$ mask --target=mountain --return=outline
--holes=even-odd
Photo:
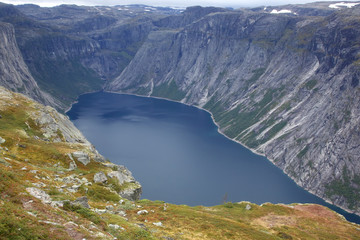
[[[265,156],[280,168],[300,186],[321,197],[335,204],[358,214],[360,213],[360,157],[359,101],[360,53],[359,43],[360,39],[360,5],[348,9],[333,11],[325,16],[314,16],[298,15],[290,13],[276,14],[246,10],[213,12],[204,16],[193,22],[174,27],[169,20],[162,25],[164,29],[151,32],[148,37],[131,62],[117,78],[107,83],[104,90],[113,92],[128,93],[165,98],[200,107],[211,112],[222,133],[234,140]]]
[[[264,204],[260,206],[248,202],[232,203],[211,207],[190,207],[183,205],[168,204],[160,201],[138,200],[142,188],[124,166],[116,165],[104,159],[74,126],[67,117],[56,112],[54,108],[37,103],[25,96],[0,87],[0,239],[73,239],[77,240],[88,239],[237,239],[279,239],[306,238],[311,239],[324,237],[342,239],[358,239],[358,226],[348,222],[340,215],[322,206],[302,204],[284,205]]]
[[[52,97],[45,93],[38,87],[37,83],[34,79],[30,73],[28,68],[23,59],[15,39],[15,32],[13,26],[10,24],[4,23],[0,23],[0,39],[1,43],[0,52],[0,60],[1,58],[0,66],[0,79],[1,85],[6,87],[14,91],[24,93],[36,100],[47,104],[57,106],[57,104]]]
[[[231,10],[219,8],[188,7],[185,11],[139,5],[104,7],[92,7],[65,5],[52,8],[41,8],[35,5],[15,6],[0,3],[0,31],[3,41],[0,49],[2,61],[0,83],[5,87],[24,93],[38,101],[64,111],[83,93],[101,90],[166,98],[203,108],[211,113],[221,132],[230,138],[265,156],[294,180],[297,184],[315,194],[349,211],[360,214],[359,108],[359,39],[360,7],[357,2],[351,3],[317,2],[309,4]]]

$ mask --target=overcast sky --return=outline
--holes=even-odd
[[[261,6],[280,5],[292,3],[298,3],[315,2],[316,0],[276,0],[265,1],[263,0],[214,0],[0,0],[0,2],[8,3],[13,4],[20,4],[31,3],[39,5],[43,7],[50,7],[63,4],[67,4],[86,5],[90,6],[99,5],[106,5],[110,6],[115,5],[140,4],[150,5],[155,6],[163,6],[182,7],[198,5],[205,6],[233,7],[248,7]],[[335,2],[341,2],[340,0]]]

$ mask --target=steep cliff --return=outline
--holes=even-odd
[[[41,91],[37,84],[30,73],[27,66],[24,61],[21,54],[16,41],[14,28],[9,24],[0,22],[0,43],[1,41],[0,50],[0,84],[5,87],[14,91],[23,93],[31,97],[35,100],[42,102],[46,104],[57,105],[51,96],[48,95]]]
[[[139,94],[166,98],[201,107],[211,112],[221,132],[230,138],[243,144],[257,152],[266,156],[301,186],[321,197],[331,201],[337,205],[360,214],[360,170],[359,92],[360,62],[359,33],[360,7],[353,8],[337,11],[326,17],[309,17],[292,14],[281,14],[257,13],[250,11],[234,11],[211,13],[181,28],[171,28],[151,33],[134,58],[121,75],[104,87],[108,91]]]

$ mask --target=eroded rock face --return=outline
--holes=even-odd
[[[301,186],[321,197],[327,199],[344,208],[360,213],[360,206],[357,179],[360,175],[360,100],[359,87],[360,71],[358,65],[360,55],[353,55],[360,50],[358,43],[360,34],[360,8],[358,6],[323,17],[298,17],[294,15],[256,13],[249,11],[234,11],[211,13],[178,29],[170,29],[150,33],[147,39],[128,66],[115,80],[108,83],[105,89],[114,92],[129,93],[166,98],[205,108],[211,112],[221,131],[231,138],[246,145],[258,153],[266,156]],[[340,185],[349,189],[349,194],[333,188]]]
[[[142,188],[140,187],[136,187],[138,188],[133,188],[124,190],[120,192],[120,196],[129,200],[134,201],[139,200],[142,192]]]
[[[1,44],[0,51],[0,85],[6,87],[6,88],[16,92],[20,92],[32,98],[45,104],[50,104],[54,106],[59,106],[52,97],[44,92],[39,88],[37,83],[34,79],[24,61],[16,40],[14,27],[10,24],[0,22],[0,40]]]
[[[119,184],[122,184],[128,182],[133,182],[134,184],[135,180],[134,177],[133,177],[131,172],[126,168],[124,166],[118,165],[113,167],[118,169],[116,170],[118,171],[112,171],[107,174],[110,178],[114,178],[114,177],[118,180]]]
[[[94,177],[94,182],[97,183],[103,183],[107,182],[107,178],[105,174],[103,172],[99,172],[95,174]]]
[[[80,151],[76,151],[78,152],[74,152],[72,153],[73,157],[84,165],[88,165],[86,164],[90,163],[90,159],[88,154],[84,152]]]

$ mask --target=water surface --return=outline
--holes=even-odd
[[[249,150],[219,134],[209,114],[205,111],[178,103],[158,99],[99,92],[80,96],[78,101],[67,114],[74,123],[95,146],[99,152],[114,163],[124,165],[132,172],[134,176],[143,186],[142,198],[153,200],[162,200],[170,203],[207,206],[221,204],[224,200],[233,202],[248,201],[259,204],[266,202],[279,203],[316,203],[330,206],[322,200],[299,187],[279,169],[273,165],[264,157],[254,154]],[[360,222],[359,217],[345,213],[339,209],[331,206],[334,209],[344,214],[350,220]]]

